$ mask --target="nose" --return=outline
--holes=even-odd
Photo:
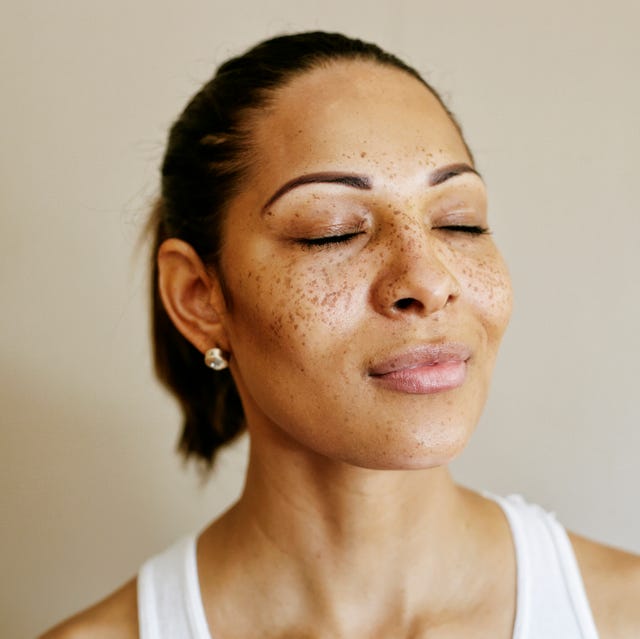
[[[415,221],[392,227],[380,242],[381,246],[380,267],[372,289],[373,304],[379,312],[391,318],[405,317],[409,315],[428,316],[442,309],[456,299],[460,293],[460,283],[446,265],[444,258],[448,249],[438,246],[438,241],[424,225]]]

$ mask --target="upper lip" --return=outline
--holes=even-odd
[[[466,362],[471,356],[471,349],[463,343],[454,342],[422,344],[404,349],[373,363],[368,370],[368,374],[372,376],[379,376],[402,370],[426,366],[431,366],[446,362]]]

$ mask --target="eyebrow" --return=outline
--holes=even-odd
[[[319,172],[299,176],[288,181],[277,190],[267,201],[262,208],[263,213],[277,200],[286,193],[299,186],[315,183],[334,184],[340,184],[360,190],[372,190],[372,179],[365,175],[349,173],[331,172]],[[429,176],[429,186],[436,186],[443,183],[452,178],[467,173],[472,173],[483,179],[478,171],[466,163],[455,163],[433,170]]]
[[[478,171],[467,163],[455,163],[441,167],[432,171],[429,177],[429,186],[436,186],[454,177],[467,173],[473,173],[481,179],[483,178]]]
[[[314,183],[337,184],[342,184],[349,187],[361,190],[371,190],[372,186],[370,178],[364,175],[356,174],[333,172],[322,172],[307,174],[292,179],[287,182],[276,191],[267,201],[262,209],[263,212],[279,198],[289,191],[299,186]]]

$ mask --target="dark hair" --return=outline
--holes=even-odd
[[[166,313],[158,291],[157,250],[166,238],[178,238],[190,244],[206,265],[216,269],[224,287],[224,274],[220,272],[219,263],[223,223],[228,203],[239,190],[239,186],[251,163],[251,132],[250,117],[266,106],[276,90],[306,71],[342,60],[363,60],[400,69],[424,84],[442,104],[438,95],[413,68],[373,44],[334,33],[310,32],[278,37],[262,42],[242,55],[228,60],[191,100],[171,129],[162,167],[162,190],[149,219],[149,229],[154,237],[152,256],[152,334],[156,374],[179,402],[185,416],[178,449],[187,457],[194,456],[211,467],[218,449],[242,432],[244,425],[243,409],[229,370],[215,372],[205,367],[201,353],[180,334]]]

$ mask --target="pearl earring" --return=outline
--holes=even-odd
[[[205,364],[209,367],[216,371],[220,371],[227,368],[229,364],[228,360],[224,356],[220,348],[215,347],[206,351],[204,358]]]

